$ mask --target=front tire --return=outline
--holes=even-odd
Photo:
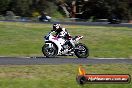
[[[87,58],[89,55],[89,51],[87,47],[85,47],[87,46],[81,43],[77,44],[75,47],[75,52],[74,50],[75,55],[79,58]]]
[[[49,44],[44,44],[43,48],[42,46],[42,51],[44,55],[45,56],[49,58],[55,57],[57,54],[57,49],[55,45],[51,43],[52,47],[49,47]]]

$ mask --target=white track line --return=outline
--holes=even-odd
[[[91,58],[94,59],[131,59],[129,58]]]

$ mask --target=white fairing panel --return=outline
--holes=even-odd
[[[63,39],[63,37],[58,36],[60,37],[52,35],[53,32],[51,32],[46,36],[45,37],[45,43],[46,41],[50,48],[51,47],[53,46],[53,44],[49,42],[53,42],[58,48],[58,54],[56,55],[59,55],[66,54],[70,49],[69,50],[65,48],[64,49],[64,45],[66,41],[67,40]],[[70,39],[70,42],[73,46],[74,48],[76,44],[80,42],[78,41],[84,37],[82,36],[77,36],[74,38]],[[65,33],[67,31],[63,31],[65,35]],[[63,34],[63,33],[62,32],[62,34]]]
[[[50,35],[49,40],[47,41],[52,41],[53,42],[57,45],[58,49],[58,54],[62,53],[61,52],[62,46],[65,42],[65,40],[61,38],[53,37],[55,36]]]

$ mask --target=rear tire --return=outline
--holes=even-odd
[[[87,46],[81,43],[77,44],[75,47],[75,52],[74,50],[75,55],[79,58],[87,58],[89,55],[89,51],[87,47],[85,47]]]
[[[42,46],[42,51],[44,55],[45,56],[49,58],[51,58],[56,56],[58,51],[55,45],[56,44],[52,44],[52,48],[51,46],[50,48],[48,44],[44,44],[43,48]]]

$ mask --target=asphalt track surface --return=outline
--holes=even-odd
[[[25,21],[16,21],[4,20],[0,20],[0,22],[18,22],[29,23],[42,24],[54,24],[55,23],[69,25],[78,25],[91,26],[105,26],[112,27],[110,26],[115,27],[127,27],[131,28],[132,26],[132,24],[131,23],[127,23],[113,24],[109,24],[109,22],[56,22],[58,21],[54,22],[39,22]]]
[[[91,26],[102,26],[115,27],[127,27],[131,28],[132,26],[132,24],[128,23],[124,23],[116,24],[109,24],[109,22],[48,22],[52,24],[55,23],[61,24],[72,25],[78,25]]]
[[[82,58],[59,58],[61,57],[56,58],[52,58],[38,57],[25,58],[27,57],[23,58],[25,57],[0,57],[0,65],[45,65],[47,64],[52,65],[67,64],[111,64],[115,63],[124,64],[132,64],[132,59],[98,59]]]

